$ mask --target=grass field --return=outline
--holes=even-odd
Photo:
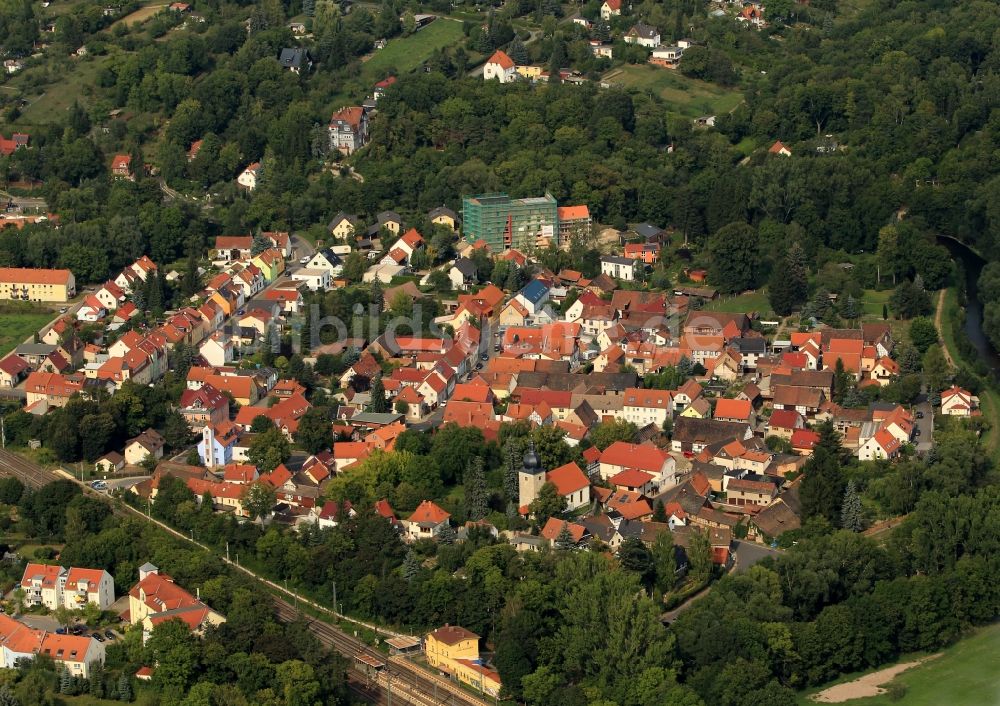
[[[996,656],[1000,646],[1000,624],[995,624],[981,629],[944,651],[943,655],[900,674],[895,681],[902,683],[907,687],[906,695],[898,701],[889,700],[888,695],[844,701],[845,706],[887,706],[894,703],[903,706],[937,706],[943,704],[950,706],[977,706],[1000,703],[1000,672],[997,668]],[[807,697],[819,689],[801,695],[799,701],[802,706],[816,704]],[[853,675],[841,681],[849,681],[858,675]]]
[[[765,289],[761,289],[735,296],[721,295],[717,299],[705,304],[704,309],[709,311],[730,312],[757,312],[766,318],[772,312]]]
[[[75,100],[85,105],[87,101],[83,94],[84,87],[95,85],[97,74],[103,62],[103,58],[90,58],[88,59],[74,59],[71,65],[60,80],[44,87],[43,91],[39,96],[32,95],[28,96],[29,106],[25,108],[16,123],[19,127],[46,124],[64,119],[66,112]]]
[[[167,4],[151,4],[140,8],[137,10],[114,22],[111,26],[112,28],[119,24],[123,24],[130,27],[143,22],[153,17],[167,6]]]
[[[737,90],[726,89],[710,83],[687,77],[676,71],[646,64],[642,65],[628,65],[615,69],[605,76],[605,81],[658,95],[668,103],[674,111],[691,118],[707,115],[728,113],[743,101],[743,95]]]
[[[445,19],[437,19],[409,37],[391,40],[384,49],[379,50],[363,65],[362,74],[374,82],[383,79],[393,70],[399,73],[405,73],[418,67],[430,57],[435,50],[455,44],[463,37],[462,23]]]
[[[53,312],[36,308],[31,306],[19,306],[12,304],[5,304],[0,309],[0,357],[4,356],[54,318]]]

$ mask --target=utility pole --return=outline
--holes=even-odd
[[[228,540],[226,543],[226,560],[228,564],[230,562],[229,545]]]
[[[5,417],[0,415],[0,443],[2,443],[2,447],[5,451],[6,442],[5,431]]]
[[[336,581],[334,580],[332,584],[333,606],[333,610],[335,617],[337,614],[337,596]]]

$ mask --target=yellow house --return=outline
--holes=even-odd
[[[429,220],[434,224],[445,226],[449,228],[453,231],[457,229],[459,222],[459,217],[454,211],[444,206],[433,208],[428,214]]]
[[[169,576],[159,573],[157,567],[147,563],[139,568],[139,582],[129,591],[129,620],[132,625],[142,624],[145,638],[156,625],[168,620],[178,619],[185,623],[192,632],[199,634],[209,625],[219,625],[225,622],[225,617],[213,610],[179,586]]]
[[[341,212],[336,215],[328,224],[328,228],[332,236],[337,239],[344,240],[354,235],[361,225],[359,220],[356,216],[345,214]]]
[[[703,398],[698,398],[686,407],[684,409],[679,416],[697,419],[706,419],[710,418],[712,412],[710,403]]]
[[[517,66],[515,70],[520,75],[525,78],[532,79],[539,77],[542,73],[542,67],[534,65],[528,65],[524,66]]]
[[[479,655],[479,636],[463,627],[446,625],[427,635],[424,642],[425,654],[429,665],[456,678],[460,681],[482,692],[495,697],[499,695],[501,684],[499,674],[493,669],[482,664]]]
[[[27,301],[64,302],[75,296],[75,279],[71,271],[67,269],[5,268],[0,268],[0,299],[7,299]]]
[[[268,248],[253,258],[250,261],[260,269],[266,282],[272,282],[285,271],[285,262],[281,251],[276,248]]]

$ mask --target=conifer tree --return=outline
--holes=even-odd
[[[850,479],[847,484],[844,492],[843,501],[841,512],[841,524],[842,528],[855,532],[859,532],[863,529],[864,523],[862,503],[853,479]]]

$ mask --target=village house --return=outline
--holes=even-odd
[[[636,44],[651,49],[658,47],[661,43],[661,36],[659,30],[652,26],[640,22],[632,26],[624,36],[624,42],[631,44]]]
[[[638,270],[638,264],[637,260],[626,257],[610,255],[600,257],[601,272],[613,278],[625,281],[633,281],[637,278]]]
[[[621,0],[604,0],[600,9],[601,20],[608,21],[613,17],[621,16],[621,9],[622,5]]]
[[[89,678],[95,665],[103,665],[105,658],[105,645],[89,635],[76,635],[53,633],[29,627],[4,614],[0,614],[0,654],[3,667],[10,670],[18,669],[26,661],[31,661],[38,655],[43,655],[51,659],[60,671],[65,670],[73,677],[85,679]]]
[[[649,491],[654,494],[670,488],[677,484],[676,461],[666,452],[651,444],[635,444],[619,441],[607,447],[601,454],[599,461],[599,474],[602,479],[608,480],[625,471],[640,471],[649,476]]]
[[[434,539],[449,525],[450,514],[445,511],[432,501],[425,499],[403,523],[407,538],[411,541],[429,538]]]
[[[495,670],[484,665],[479,652],[479,636],[463,628],[447,625],[425,636],[423,647],[428,665],[487,695],[495,698],[499,696],[501,685],[499,673]]]
[[[494,53],[483,66],[483,76],[484,80],[489,80],[496,79],[501,83],[509,83],[515,80],[516,74],[516,66],[513,60],[503,51],[498,49]]]
[[[249,191],[256,189],[259,171],[261,166],[259,162],[253,162],[246,167],[238,176],[236,181],[239,186]]]
[[[25,568],[20,584],[21,589],[25,592],[24,603],[29,606],[42,605],[53,611],[60,607],[77,610],[87,603],[95,605],[102,610],[108,610],[115,600],[113,578],[104,570],[72,567],[68,569],[58,566],[29,563]]]
[[[171,577],[161,573],[156,566],[146,563],[139,567],[139,581],[129,592],[128,620],[133,625],[142,625],[144,640],[149,636],[155,626],[168,620],[178,619],[186,625],[192,633],[201,634],[207,626],[217,626],[225,622],[225,618],[175,583]]]
[[[368,117],[366,111],[361,107],[353,106],[340,109],[332,115],[328,130],[331,150],[338,150],[348,155],[364,146],[368,140]]]
[[[973,395],[969,391],[954,385],[941,393],[941,414],[951,416],[968,417],[978,413],[979,398]]]
[[[128,464],[139,465],[148,458],[157,459],[163,458],[164,438],[157,432],[151,428],[130,439],[125,443],[124,458]]]

